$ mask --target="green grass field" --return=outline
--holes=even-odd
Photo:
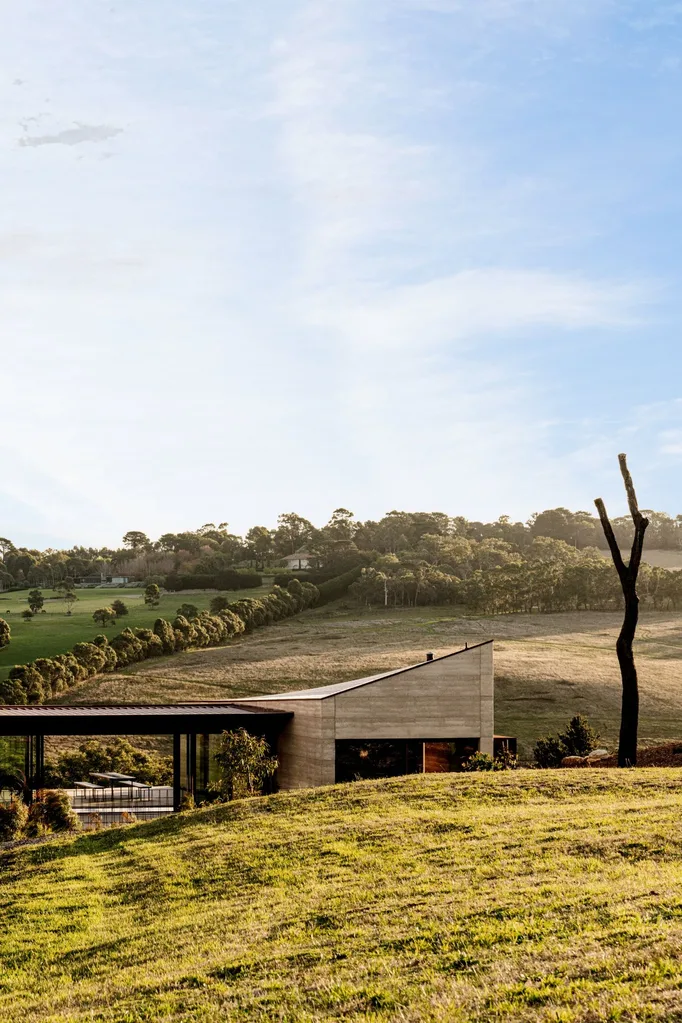
[[[3,924],[0,930],[0,1019],[20,1023],[202,1023],[225,1021],[404,1021],[408,1023],[602,1023],[682,1019],[682,786],[675,770],[521,772],[491,776],[420,776],[287,794],[179,815],[165,820],[4,852],[0,860]]]
[[[0,617],[4,617],[11,627],[11,644],[0,652],[0,678],[5,678],[13,665],[27,662],[41,656],[47,657],[66,652],[77,642],[90,640],[102,630],[112,636],[126,626],[137,627],[150,627],[157,617],[174,618],[176,609],[184,602],[192,603],[201,610],[208,608],[216,592],[169,593],[163,594],[158,609],[145,607],[142,589],[126,588],[77,589],[78,601],[74,603],[71,616],[66,616],[66,608],[62,597],[50,597],[51,590],[42,591],[45,598],[44,613],[39,613],[27,623],[21,617],[21,612],[27,608],[27,591],[0,594]],[[109,605],[115,599],[122,599],[129,609],[129,614],[104,630],[93,621],[92,614],[98,608]],[[267,586],[254,590],[235,591],[223,594],[233,600],[246,595],[252,596],[269,591]]]

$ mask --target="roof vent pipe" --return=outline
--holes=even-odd
[[[433,652],[427,652],[426,657],[426,661],[432,661],[434,657]]]

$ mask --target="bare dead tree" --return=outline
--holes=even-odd
[[[607,542],[621,583],[625,606],[624,620],[616,646],[622,681],[621,719],[618,754],[618,767],[636,766],[639,704],[638,680],[633,651],[633,643],[638,622],[639,602],[636,587],[641,560],[645,532],[650,521],[640,513],[633,483],[627,464],[626,454],[619,454],[618,458],[626,492],[630,512],[635,528],[629,563],[624,562],[602,499],[598,498],[595,502]]]

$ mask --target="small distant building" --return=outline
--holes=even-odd
[[[295,571],[308,569],[316,567],[317,563],[317,557],[305,549],[301,548],[292,554],[281,559],[282,564],[290,571]]]

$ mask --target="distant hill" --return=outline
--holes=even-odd
[[[490,776],[434,775],[292,793],[179,815],[156,822],[3,852],[0,862],[4,909],[0,941],[0,1020],[123,1023],[266,1021],[462,1021],[504,1020],[509,1023],[603,1019],[663,1020],[676,1017],[682,986],[682,959],[674,953],[679,941],[682,791],[679,771],[645,770],[527,771]]]

